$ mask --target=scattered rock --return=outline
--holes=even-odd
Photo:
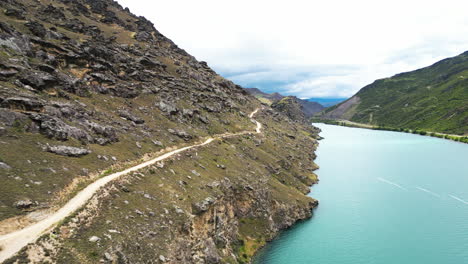
[[[33,34],[41,38],[43,38],[46,36],[47,32],[47,31],[43,25],[38,22],[34,21],[30,21],[29,23],[28,21],[25,25]]]
[[[163,147],[164,146],[162,142],[161,141],[153,140],[152,139],[153,144],[157,146]],[[1,132],[0,134],[1,136]]]
[[[0,169],[5,169],[7,170],[12,169],[10,168],[12,167],[7,164],[3,162],[0,162]]]
[[[215,188],[221,185],[222,184],[218,181],[214,181],[212,182],[207,184],[208,187],[213,189],[214,188]]]
[[[14,206],[19,209],[27,209],[37,204],[37,202],[33,202],[31,199],[27,199],[25,200],[21,200],[14,203]]]
[[[42,90],[48,87],[55,85],[57,82],[57,78],[56,78],[50,74],[45,72],[25,72],[19,79],[23,84],[28,85],[37,90]]]
[[[182,181],[179,181],[179,185],[182,186],[189,184],[188,183],[184,181],[180,180]]]
[[[125,110],[119,110],[118,115],[128,120],[132,121],[137,124],[142,124],[146,122],[142,119],[133,115],[129,112]]]
[[[0,70],[0,78],[5,79],[5,78],[9,78],[15,76],[18,72],[17,70],[13,69],[10,69],[6,70]]]
[[[193,138],[192,135],[188,134],[186,131],[177,129],[168,129],[168,132],[181,138],[185,140],[189,140]]]
[[[221,259],[221,258],[219,255],[216,245],[213,240],[212,238],[209,238],[205,240],[205,248],[204,252],[205,256],[205,260],[207,264],[211,264],[220,263]]]
[[[38,99],[32,98],[21,97],[17,96],[18,97],[11,97],[7,98],[1,102],[0,106],[6,108],[17,110],[21,110],[39,112],[43,110],[45,105],[43,101]]]
[[[6,9],[4,13],[5,13],[6,16],[9,16],[14,17],[18,19],[25,19],[24,12],[20,10],[9,8],[7,9]]]
[[[91,153],[91,151],[87,149],[80,148],[67,146],[46,146],[45,149],[48,152],[54,153],[59,155],[73,157],[78,157],[86,155]]]
[[[177,214],[184,214],[184,210],[180,209],[182,208],[176,207],[175,206],[175,210]]]
[[[162,102],[162,101],[157,104],[157,105],[161,111],[167,114],[172,115],[177,114],[179,110],[178,109],[175,105],[168,103]]]
[[[139,60],[139,63],[145,66],[152,67],[160,67],[165,68],[168,67],[164,64],[160,62],[153,59],[146,57],[144,57]]]
[[[198,117],[201,122],[205,124],[209,124],[209,121],[207,117],[199,115],[201,116]]]
[[[119,140],[117,136],[116,130],[113,128],[114,127],[101,125],[97,123],[89,121],[85,122],[95,133],[100,135],[104,137],[105,138],[101,140],[103,140],[107,143],[112,142],[118,142]],[[104,145],[99,142],[97,142],[101,145]],[[102,139],[97,139],[100,140]]]
[[[137,209],[135,211],[136,214],[140,215],[144,215],[144,213]]]
[[[192,204],[192,213],[198,215],[208,210],[210,207],[215,201],[215,199],[211,197],[208,197],[203,200],[203,201],[196,203]]]
[[[104,254],[105,258],[109,261],[113,261],[113,259],[114,259],[110,253],[106,252]]]
[[[100,238],[96,236],[92,236],[89,238],[89,242],[94,242],[92,243],[99,241],[100,239]]]

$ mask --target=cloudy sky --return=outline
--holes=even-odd
[[[133,13],[144,16],[153,22],[158,30],[200,60],[204,60],[220,74],[246,87],[256,87],[268,92],[276,91],[301,97],[349,97],[361,88],[379,78],[388,77],[400,72],[412,70],[429,65],[441,59],[460,54],[468,49],[468,0],[394,0],[390,1],[372,0],[311,0],[307,1],[245,0],[228,1],[222,0],[117,0],[125,7],[129,7]]]

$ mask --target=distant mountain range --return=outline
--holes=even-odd
[[[344,102],[328,108],[316,116],[320,118],[335,119],[343,119],[361,123],[399,128],[416,129],[452,134],[468,135],[468,51],[457,56],[445,59],[427,67],[414,71],[398,74],[390,78],[384,78],[364,87],[355,95]]]
[[[287,104],[291,102],[298,103],[302,107],[301,111],[303,111],[305,118],[310,117],[326,108],[318,102],[301,99],[294,96],[284,96],[276,92],[271,94],[263,92],[257,88],[245,88],[248,92],[254,96],[262,102],[266,104],[271,105],[276,102],[278,102],[285,98],[293,98],[290,100],[284,100],[282,103],[284,108],[284,104]],[[296,108],[296,106],[293,107]]]
[[[313,102],[316,102],[324,106],[325,107],[330,107],[337,104],[347,100],[347,98],[337,97],[339,98],[320,98],[312,97],[314,98],[302,99],[305,100]]]

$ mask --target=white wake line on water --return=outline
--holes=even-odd
[[[415,187],[418,189],[431,195],[436,197],[441,198],[441,195],[438,194],[424,188],[420,187]]]
[[[450,197],[465,204],[468,204],[468,202],[463,200],[463,199],[460,198],[452,195],[449,195]]]
[[[394,186],[403,190],[408,191],[407,189],[398,184],[382,178],[380,177],[378,177],[378,181],[379,180],[383,182]]]

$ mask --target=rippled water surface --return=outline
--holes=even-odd
[[[325,139],[321,141],[316,162],[321,167],[317,172],[321,182],[312,188],[311,196],[320,200],[320,205],[315,211],[312,219],[300,223],[283,233],[259,253],[255,263],[276,264],[308,264],[312,263],[329,264],[396,264],[414,263],[435,264],[459,264],[468,263],[468,145],[440,139],[396,132],[377,131],[318,124]]]

